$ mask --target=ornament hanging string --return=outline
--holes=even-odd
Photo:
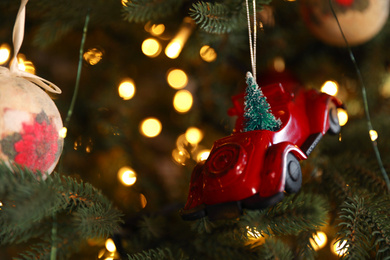
[[[358,77],[359,82],[361,86],[363,100],[365,113],[366,117],[367,125],[369,132],[374,131],[372,124],[368,106],[368,101],[365,84],[360,70],[358,66],[354,55],[346,37],[343,31],[335,11],[331,0],[329,0],[329,4],[333,15],[334,16],[341,34],[344,41],[351,60],[353,64]],[[371,141],[374,151],[377,160],[388,190],[390,193],[390,181],[387,173],[384,167],[383,162],[381,158],[380,152],[377,146],[377,141],[371,139]]]
[[[253,0],[253,42],[252,39],[252,31],[251,27],[250,14],[248,0],[246,0],[246,6],[248,25],[249,43],[251,60],[252,72],[254,80],[256,81],[256,49],[257,33],[257,29],[256,22],[257,24],[256,17],[256,0]]]
[[[13,40],[14,54],[10,66],[10,70],[9,70],[1,66],[0,74],[9,73],[14,76],[23,78],[31,82],[48,91],[53,93],[60,94],[61,90],[59,87],[47,80],[27,72],[23,71],[19,69],[18,64],[17,56],[21,47],[23,41],[24,35],[25,16],[26,12],[26,7],[28,0],[22,0],[21,5],[18,12],[13,30]]]

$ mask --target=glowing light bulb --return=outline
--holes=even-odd
[[[123,6],[127,6],[128,0],[121,0],[121,2]]]
[[[122,81],[118,88],[118,92],[120,97],[125,100],[128,100],[132,98],[135,94],[135,86],[133,80],[129,79]]]
[[[165,30],[165,28],[164,24],[154,24],[150,29],[150,33],[153,35],[158,36],[162,34]]]
[[[59,136],[62,138],[65,138],[67,134],[67,128],[66,127],[62,127],[59,132]]]
[[[339,122],[340,126],[344,126],[348,121],[348,115],[346,111],[347,110],[341,109],[343,108],[339,108],[337,109]]]
[[[321,231],[320,231],[313,235],[313,237],[314,239],[311,238],[310,241],[310,243],[314,250],[316,251],[323,248],[326,245],[327,241],[327,237],[325,233]]]
[[[179,69],[172,69],[174,70],[170,70],[167,75],[167,81],[170,86],[175,89],[179,89],[183,88],[187,85],[188,81],[188,78],[186,74],[183,70]]]
[[[186,130],[185,136],[189,143],[193,144],[197,144],[202,140],[203,136],[203,132],[199,129],[195,127],[191,127]]]
[[[147,204],[147,200],[145,196],[142,194],[140,194],[140,203],[142,208],[145,208]]]
[[[276,57],[273,62],[273,64],[275,71],[279,72],[283,72],[285,69],[285,62],[283,58],[281,57]]]
[[[378,137],[378,135],[377,131],[373,130],[370,130],[369,133],[370,137],[372,141],[376,141]]]
[[[175,94],[174,98],[173,103],[174,108],[180,113],[184,113],[189,111],[190,110],[192,106],[193,100],[192,94],[187,90],[180,90]]]
[[[123,185],[128,186],[134,185],[137,179],[137,178],[136,174],[132,168],[126,166],[121,168],[120,168],[118,172],[118,177],[120,181],[121,181]]]
[[[185,165],[187,161],[190,157],[189,153],[186,150],[178,149],[177,148],[172,151],[172,157],[176,163],[180,164],[181,165]]]
[[[10,48],[8,44],[2,44],[0,47],[0,65],[5,64],[7,62],[10,57]]]
[[[205,45],[201,47],[200,51],[200,55],[203,60],[207,62],[212,62],[217,59],[217,54],[215,50],[211,47],[207,45]]]
[[[207,158],[208,158],[210,154],[210,150],[208,149],[202,149],[204,150],[200,150],[197,155],[196,157],[196,161],[198,162],[207,160]]]
[[[106,246],[107,251],[111,252],[115,252],[116,251],[116,247],[115,244],[111,238],[107,239],[105,243],[105,248]]]
[[[83,59],[91,65],[95,65],[98,63],[99,63],[103,56],[103,51],[97,48],[91,48],[83,54]]]
[[[337,94],[338,90],[338,84],[334,81],[327,81],[322,85],[321,90],[321,92],[325,93],[329,95],[334,96]]]
[[[162,127],[161,123],[158,119],[154,118],[147,118],[141,122],[141,125],[140,130],[143,135],[150,138],[155,137],[159,135],[162,129]]]
[[[149,39],[144,40],[141,47],[142,51],[145,55],[154,58],[152,57],[156,57],[160,54],[161,50],[161,45],[156,39],[152,38],[147,38]]]
[[[345,240],[342,241],[340,240],[336,242],[334,239],[333,242],[331,244],[331,249],[332,253],[333,253],[339,256],[342,256],[347,252],[348,248],[349,245],[346,245],[347,241]]]
[[[24,70],[25,71],[32,74],[35,74],[35,67],[32,62],[27,60],[28,61],[25,61],[23,62]]]
[[[195,26],[194,22],[190,17],[186,17],[185,19],[184,17],[183,23],[178,32],[175,36],[166,47],[165,52],[166,56],[172,59],[173,59],[177,58],[180,54],[193,29]]]

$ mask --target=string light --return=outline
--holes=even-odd
[[[103,53],[100,49],[96,48],[91,48],[83,54],[83,57],[85,61],[91,65],[95,65],[98,63],[99,63],[103,56]]]
[[[370,130],[369,133],[371,140],[372,141],[376,141],[378,137],[378,135],[377,131],[373,130]]]
[[[340,126],[344,126],[348,121],[348,115],[346,111],[347,110],[341,109],[343,108],[338,108],[337,110],[339,122]]]
[[[190,156],[189,154],[186,150],[178,149],[177,148],[172,151],[172,157],[176,163],[180,164],[181,165],[185,165],[187,160],[191,157]]]
[[[209,158],[210,150],[208,149],[202,149],[204,150],[200,150],[196,156],[196,161],[198,162],[207,160],[208,156]]]
[[[333,253],[339,256],[342,256],[347,252],[348,248],[349,245],[346,245],[347,241],[345,240],[342,241],[340,240],[336,242],[334,239],[331,245],[331,249],[332,253]]]
[[[150,33],[155,36],[158,36],[162,34],[165,30],[165,28],[164,24],[154,24],[150,29]]]
[[[261,234],[255,227],[251,228],[248,226],[246,226],[247,234],[248,239],[251,240],[257,240],[263,237],[262,236]]]
[[[325,93],[329,95],[334,96],[337,94],[338,90],[338,86],[337,82],[333,81],[327,81],[322,85],[321,90],[321,92]]]
[[[149,39],[144,40],[141,47],[142,51],[146,56],[151,57],[153,58],[158,56],[160,54],[162,47],[161,49],[161,45],[156,39],[152,38],[147,38]]]
[[[147,200],[145,196],[141,193],[140,196],[140,203],[142,208],[145,208],[147,204]]]
[[[186,74],[183,70],[179,69],[173,69],[169,71],[167,75],[167,81],[170,86],[175,89],[180,89],[184,88],[187,84],[188,82],[188,78]]]
[[[176,59],[180,54],[194,27],[195,26],[193,20],[189,17],[185,17],[183,21],[183,23],[175,37],[170,41],[165,50],[165,52],[166,56],[172,59]]]
[[[273,65],[276,72],[280,72],[279,73],[284,71],[285,69],[285,62],[283,58],[281,57],[276,57],[273,62]]]
[[[193,144],[197,144],[202,140],[203,136],[203,132],[199,129],[195,127],[191,127],[186,130],[185,136],[189,143]]]
[[[314,250],[317,251],[325,246],[327,242],[327,237],[325,233],[321,231],[320,231],[315,234],[314,234],[313,238],[310,238],[310,243]]]
[[[173,105],[176,111],[177,111],[180,113],[184,113],[188,112],[191,108],[192,107],[193,99],[192,94],[187,90],[179,90],[175,95],[173,101]]]
[[[161,123],[158,119],[154,118],[147,118],[141,122],[140,130],[143,135],[150,138],[155,137],[159,135],[162,129],[162,127]]]
[[[31,74],[35,74],[35,68],[34,64],[30,61],[26,60],[28,61],[24,61],[23,66],[24,64],[24,71],[25,71]]]
[[[105,243],[105,248],[106,246],[107,251],[111,252],[115,252],[116,251],[116,247],[114,241],[110,238],[108,239],[107,239]]]
[[[67,128],[66,127],[62,127],[59,132],[59,136],[62,138],[66,138],[67,132]]]
[[[216,60],[217,56],[217,54],[215,50],[211,47],[207,45],[205,45],[201,47],[200,51],[200,55],[203,60],[207,62],[212,62]]]
[[[2,44],[0,47],[0,65],[5,64],[8,60],[10,57],[10,46],[7,44]]]
[[[136,183],[137,177],[135,171],[131,168],[127,166],[124,167],[120,168],[118,172],[118,177],[122,184],[126,186],[130,186]]]
[[[120,97],[125,100],[128,100],[132,98],[135,94],[136,89],[135,86],[134,81],[131,79],[127,79],[123,81],[119,84],[118,91]]]
[[[121,0],[121,2],[123,6],[127,6],[128,0]]]

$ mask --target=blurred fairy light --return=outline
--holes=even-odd
[[[162,129],[162,125],[160,121],[158,119],[154,118],[147,118],[142,121],[140,125],[140,130],[143,135],[150,138],[155,137],[159,135]]]
[[[378,135],[377,131],[373,130],[370,130],[369,133],[371,140],[372,141],[376,141],[378,137]]]
[[[62,138],[66,138],[67,132],[67,128],[66,127],[62,127],[59,132],[59,136]]]
[[[184,88],[187,84],[188,83],[188,79],[187,75],[183,70],[179,69],[173,69],[169,71],[167,75],[167,81],[170,86],[175,89],[180,89]]]
[[[165,29],[165,25],[163,24],[153,24],[150,29],[150,33],[155,36],[158,36],[164,33]]]
[[[26,69],[25,62],[26,58],[25,55],[20,53],[20,54],[17,55],[17,59],[18,65],[19,70],[25,71]]]
[[[248,239],[251,240],[257,240],[263,237],[262,236],[261,234],[255,227],[251,228],[248,226],[246,226],[246,230]]]
[[[137,177],[135,172],[132,168],[125,166],[121,168],[120,168],[118,172],[118,177],[122,184],[126,186],[130,186],[136,183]]]
[[[347,111],[341,108],[339,108],[337,109],[339,122],[340,126],[344,126],[348,121],[348,113],[346,112]]]
[[[195,127],[189,127],[186,131],[185,136],[189,143],[193,144],[197,144],[202,140],[203,136],[203,132],[199,129]]]
[[[142,208],[145,208],[147,204],[147,200],[145,196],[143,196],[145,195],[141,193],[139,199],[140,197],[140,204]]]
[[[128,0],[121,0],[121,2],[123,6],[127,6]]]
[[[314,250],[317,251],[325,246],[327,242],[327,237],[325,233],[321,231],[320,231],[313,235],[313,238],[310,238],[310,243]]]
[[[177,163],[181,165],[185,165],[187,160],[191,157],[190,156],[188,152],[186,150],[175,148],[172,152],[172,157],[176,163]]]
[[[196,161],[199,162],[207,160],[208,156],[209,158],[210,150],[208,149],[202,149],[204,150],[200,150],[197,154],[196,157]]]
[[[195,26],[194,22],[193,21],[190,17],[185,17],[181,26],[178,32],[175,36],[169,43],[166,48],[165,51],[166,56],[172,59],[176,59],[180,54],[184,46],[192,32],[192,31]]]
[[[342,241],[340,240],[336,242],[334,239],[333,242],[331,244],[331,250],[335,255],[342,256],[346,253],[348,249],[348,245],[346,245],[347,241],[345,240]]]
[[[217,54],[215,50],[211,47],[207,45],[205,45],[201,47],[200,51],[200,55],[203,60],[207,62],[212,62],[216,60],[217,56]]]
[[[0,65],[4,64],[9,60],[10,56],[10,46],[7,44],[2,44],[0,47]]]
[[[111,252],[115,252],[116,251],[116,247],[114,241],[110,238],[108,239],[107,239],[105,243],[105,248],[106,246],[107,251]]]
[[[28,61],[25,61],[23,62],[24,70],[25,71],[32,74],[35,74],[35,67],[32,62],[27,60]]]
[[[276,72],[283,72],[285,69],[285,62],[283,58],[281,57],[276,57],[273,62],[273,66]]]
[[[125,100],[129,100],[129,99],[133,98],[134,95],[136,90],[134,82],[132,79],[126,79],[121,82],[118,88],[118,92],[120,97]]]
[[[142,51],[146,56],[151,57],[153,58],[158,56],[160,54],[162,47],[161,49],[161,45],[156,39],[152,38],[147,38],[149,39],[144,40],[141,47]]]
[[[180,90],[176,92],[176,93],[173,100],[173,105],[176,111],[177,111],[180,113],[184,113],[188,112],[191,108],[193,103],[193,98],[191,92],[190,92],[187,90]]]
[[[83,58],[85,61],[91,65],[95,65],[98,63],[99,63],[103,56],[103,52],[100,49],[96,48],[91,48],[83,54]]]
[[[321,90],[321,92],[325,93],[329,95],[334,96],[337,94],[338,90],[338,86],[337,82],[333,81],[327,81],[322,85]]]

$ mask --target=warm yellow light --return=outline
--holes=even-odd
[[[208,156],[209,158],[210,150],[208,149],[204,149],[200,151],[199,151],[196,157],[196,161],[198,162],[207,160]]]
[[[140,203],[142,208],[145,208],[147,204],[147,200],[145,196],[142,194],[140,194]]]
[[[165,27],[164,24],[157,24],[152,25],[152,26],[150,30],[151,34],[156,36],[160,35],[165,31]]]
[[[248,226],[246,226],[247,234],[248,239],[251,240],[257,240],[262,238],[262,235],[261,234],[255,227],[251,228]]]
[[[177,148],[172,151],[172,157],[174,160],[176,162],[181,165],[185,165],[186,163],[186,162],[190,157],[189,153],[186,150],[178,149]]]
[[[121,2],[123,6],[127,6],[128,0],[121,0]]]
[[[126,186],[130,186],[136,183],[137,177],[135,171],[131,168],[126,166],[121,168],[120,168],[118,172],[118,177],[122,184]]]
[[[346,112],[347,111],[341,108],[339,108],[337,109],[339,122],[340,126],[344,126],[348,121],[348,113]]]
[[[347,241],[346,240],[340,241],[340,240],[336,242],[334,240],[331,245],[331,249],[332,253],[333,253],[339,256],[343,256],[347,251],[348,249],[348,245],[346,245]]]
[[[327,241],[327,237],[325,233],[321,231],[320,231],[313,235],[313,237],[314,239],[311,238],[310,241],[310,243],[314,250],[316,250],[316,251],[323,248],[326,245]]]
[[[281,57],[276,57],[274,60],[273,64],[275,71],[279,72],[283,72],[285,69],[285,62],[283,58]]]
[[[24,70],[29,73],[31,74],[35,74],[35,67],[31,61],[24,61]]]
[[[378,137],[378,135],[377,131],[373,130],[370,130],[369,133],[370,137],[372,141],[376,141]]]
[[[59,132],[59,136],[62,138],[65,138],[67,134],[67,128],[66,127],[62,127]]]
[[[152,57],[156,57],[160,54],[161,50],[161,45],[156,39],[152,38],[147,38],[149,39],[144,40],[141,47],[142,51],[145,55],[154,58]]]
[[[179,113],[183,113],[187,112],[191,109],[193,101],[193,99],[192,95],[189,91],[185,90],[180,90],[175,94],[173,102],[174,107]]]
[[[322,85],[321,90],[321,92],[325,93],[329,95],[334,96],[337,94],[338,90],[338,86],[337,82],[333,81],[327,81]]]
[[[175,36],[166,47],[165,52],[166,56],[172,59],[173,59],[177,58],[180,54],[186,42],[191,34],[193,29],[195,26],[194,22],[190,17],[186,17],[185,19],[184,17],[183,23],[178,32]]]
[[[203,132],[199,129],[195,127],[191,127],[186,130],[185,136],[189,143],[193,144],[197,144],[202,140],[203,136]]]
[[[158,119],[154,118],[147,118],[141,122],[141,128],[140,126],[141,134],[142,134],[147,137],[151,137],[149,138],[155,137],[159,135],[162,129],[162,127],[161,123]]]
[[[129,79],[122,81],[118,88],[118,92],[120,97],[125,100],[129,100],[130,99],[134,96],[135,92],[135,86],[133,80]]]
[[[183,88],[187,85],[188,81],[188,78],[186,74],[183,70],[179,69],[172,69],[174,70],[170,70],[167,75],[167,81],[170,86],[175,89],[179,89]]]
[[[26,56],[19,54],[17,59],[18,61],[18,69],[24,71],[26,70],[26,67],[24,63],[25,59],[25,57]]]
[[[165,52],[166,56],[172,59],[174,59],[178,57],[183,47],[181,43],[179,42],[170,42],[167,46],[165,50]]]
[[[105,243],[105,248],[106,246],[107,251],[111,252],[115,252],[116,251],[116,247],[115,244],[111,238],[107,239]]]
[[[5,64],[7,62],[10,57],[10,48],[8,44],[2,44],[0,47],[0,65]]]
[[[211,62],[217,59],[217,54],[215,50],[211,47],[207,45],[204,45],[200,50],[200,55],[203,60],[207,62]]]
[[[98,63],[99,63],[103,56],[103,52],[97,48],[91,48],[83,54],[83,59],[91,65],[95,65]]]

